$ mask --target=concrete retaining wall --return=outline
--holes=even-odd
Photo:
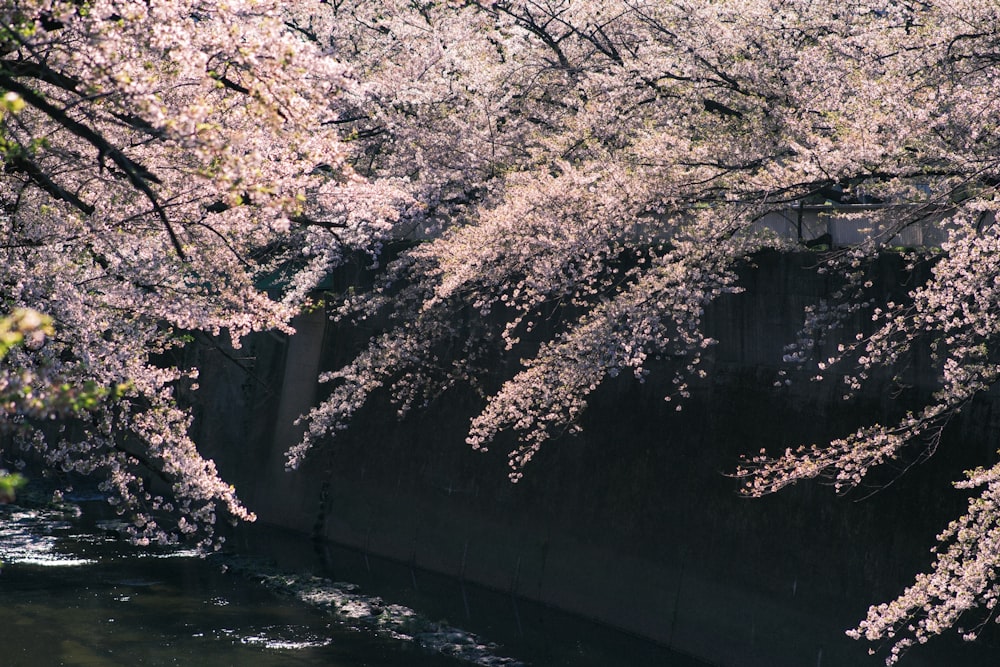
[[[680,413],[662,400],[663,388],[654,378],[642,385],[621,377],[598,390],[585,418],[583,435],[549,442],[516,486],[506,480],[505,442],[498,442],[487,455],[474,453],[463,442],[469,419],[480,405],[468,392],[454,391],[400,424],[386,405],[377,403],[359,412],[353,428],[294,473],[285,473],[283,451],[298,435],[291,421],[315,400],[317,369],[333,364],[352,343],[351,332],[326,326],[321,314],[305,316],[291,341],[265,335],[252,340],[239,363],[210,349],[201,349],[203,399],[195,436],[261,520],[559,607],[650,638],[719,665],[881,665],[842,633],[864,616],[868,604],[892,598],[928,563],[935,533],[965,508],[965,497],[949,487],[965,468],[991,461],[1000,414],[993,396],[983,398],[955,423],[933,461],[898,477],[898,471],[879,471],[870,487],[841,498],[820,484],[806,484],[762,500],[741,499],[731,473],[740,454],[831,439],[871,419],[891,417],[926,391],[934,379],[928,367],[915,357],[910,391],[890,397],[882,384],[849,403],[840,400],[836,382],[773,387],[783,344],[793,339],[803,306],[831,290],[830,280],[813,272],[814,255],[763,255],[746,275],[747,293],[722,300],[707,312],[706,327],[720,342],[710,358],[710,375]],[[991,664],[989,638],[972,646],[946,638],[913,651],[908,665]],[[888,295],[906,290],[900,268],[891,257],[876,269]]]

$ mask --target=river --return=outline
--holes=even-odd
[[[440,667],[468,664],[489,667],[568,667],[615,666],[699,667],[703,663],[587,621],[444,577],[330,545],[317,547],[305,539],[263,527],[246,527],[230,537],[235,549],[205,559],[183,549],[136,549],[121,540],[100,499],[81,497],[65,508],[0,505],[0,666],[9,667],[167,665],[265,667],[277,666],[372,667]]]

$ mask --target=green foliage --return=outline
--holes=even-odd
[[[17,113],[24,109],[26,104],[22,98],[15,92],[7,92],[0,99],[0,108],[1,110],[13,113]]]
[[[27,479],[22,475],[18,473],[9,473],[5,471],[0,471],[0,503],[4,503],[13,502],[16,498],[16,492],[27,484]]]
[[[37,342],[44,340],[44,336],[53,334],[52,318],[34,310],[26,308],[20,308],[13,311],[10,315],[0,318],[0,359],[4,359],[12,348],[23,343],[27,337],[30,341]]]

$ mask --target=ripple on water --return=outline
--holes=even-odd
[[[381,636],[416,644],[426,650],[482,667],[526,667],[524,662],[497,654],[499,646],[484,641],[475,634],[442,622],[434,622],[403,605],[388,604],[379,597],[364,595],[355,584],[336,582],[318,576],[275,571],[269,567],[256,564],[250,559],[243,560],[236,558],[229,561],[230,566],[260,581],[268,588],[294,597],[329,614],[347,627],[370,631]]]
[[[300,627],[288,625],[270,625],[259,628],[238,631],[226,629],[220,630],[216,634],[219,639],[226,639],[246,645],[256,646],[273,650],[299,650],[326,646],[332,643],[331,638],[306,631]]]
[[[60,540],[77,537],[70,534],[73,525],[64,519],[64,513],[53,510],[25,510],[17,508],[11,508],[0,515],[0,558],[4,563],[43,567],[77,567],[97,563],[94,559],[60,552],[56,548]]]
[[[525,667],[517,660],[496,654],[497,647],[466,631],[441,623],[432,622],[406,606],[388,603],[377,597],[365,595],[354,585],[313,576],[246,567],[253,558],[234,569],[274,590],[295,597],[302,602],[329,613],[336,627],[369,633],[375,636],[418,645],[425,650],[484,667]],[[120,521],[98,521],[97,532],[84,532],[59,509],[26,509],[12,506],[0,506],[0,561],[15,566],[72,568],[115,561],[120,558],[136,559],[155,558],[196,558],[201,555],[194,550],[171,547],[141,551],[108,548],[107,544],[119,541]],[[333,644],[335,634],[329,625],[327,631],[295,625],[251,625],[237,629],[197,631],[192,637],[213,637],[217,641],[275,651],[297,651],[321,648]],[[158,578],[129,577],[127,572],[114,568],[99,575],[98,579],[113,586],[107,597],[117,605],[132,602],[138,588],[151,588],[161,583]],[[227,597],[215,596],[203,600],[203,604],[221,608],[231,605]],[[225,560],[234,565],[240,563],[239,557]]]

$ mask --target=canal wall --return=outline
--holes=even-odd
[[[890,393],[886,377],[846,402],[836,379],[815,383],[792,371],[790,386],[778,381],[784,343],[794,340],[804,307],[829,294],[837,286],[815,270],[815,254],[762,254],[743,275],[746,293],[724,297],[706,312],[707,333],[720,341],[707,358],[708,375],[679,412],[663,399],[671,374],[655,372],[644,384],[620,377],[600,387],[585,415],[582,435],[548,442],[516,486],[507,480],[506,452],[513,442],[502,438],[486,454],[474,452],[463,442],[469,420],[482,405],[472,393],[458,388],[400,423],[387,403],[378,400],[358,413],[351,428],[293,472],[284,470],[284,451],[299,438],[295,417],[307,411],[323,390],[314,381],[320,370],[338,367],[358,343],[356,332],[330,325],[322,311],[301,316],[294,337],[256,336],[241,351],[204,347],[196,350],[202,373],[194,436],[261,521],[470,582],[567,610],[650,639],[719,666],[881,665],[842,632],[864,617],[868,605],[890,599],[928,565],[935,534],[964,510],[967,496],[949,486],[964,469],[992,461],[1000,415],[995,395],[984,396],[953,422],[930,463],[914,465],[922,452],[911,452],[892,470],[877,471],[867,487],[840,497],[821,483],[802,484],[758,501],[741,498],[732,473],[741,454],[830,440],[875,419],[892,419],[933,387],[934,373],[918,351],[905,374],[909,388]],[[997,647],[987,639],[971,645],[947,637],[913,650],[909,665],[991,664]],[[871,269],[884,298],[897,298],[909,287],[899,259],[889,256]],[[870,326],[862,313],[846,328]]]

